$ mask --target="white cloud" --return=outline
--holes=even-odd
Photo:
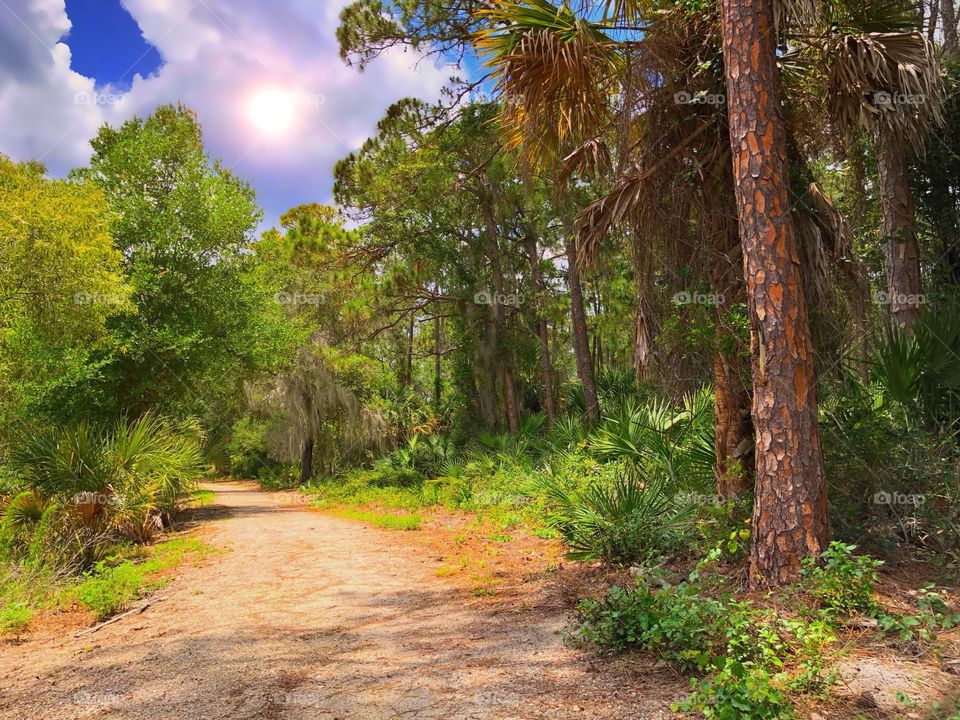
[[[335,39],[336,17],[345,0],[323,3],[283,0],[122,0],[148,39],[164,57],[165,65],[151,77],[134,77],[129,92],[121,94],[106,86],[91,103],[94,81],[69,70],[70,48],[57,40],[70,28],[62,0],[19,0],[9,6],[19,19],[3,18],[0,43],[10,39],[0,56],[0,149],[17,160],[42,159],[56,175],[89,160],[88,142],[102,122],[118,123],[134,115],[148,115],[157,104],[181,100],[198,112],[209,151],[255,185],[270,222],[292,204],[329,200],[332,163],[360,145],[392,102],[409,95],[435,99],[451,71],[398,50],[385,54],[362,75],[340,62]],[[246,112],[252,95],[260,89],[280,87],[302,99],[296,110],[296,118],[282,137],[270,137],[258,131]]]

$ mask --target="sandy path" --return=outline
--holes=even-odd
[[[20,645],[0,645],[0,718],[55,720],[61,718],[197,719],[432,718],[666,718],[671,695],[660,678],[640,679],[612,667],[596,673],[591,654],[565,647],[559,634],[566,619],[557,611],[507,613],[467,607],[462,591],[435,576],[436,563],[402,535],[283,504],[283,496],[262,492],[247,483],[217,483],[217,507],[204,509],[203,541],[229,551],[211,557],[200,567],[184,566],[172,584],[158,593],[167,599],[86,637],[35,638]]]

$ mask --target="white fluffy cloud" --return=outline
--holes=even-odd
[[[360,75],[340,61],[334,36],[338,13],[345,0],[318,3],[310,0],[122,0],[166,64],[151,77],[134,77],[128,93],[107,87],[94,89],[94,80],[71,71],[69,40],[58,41],[71,27],[62,0],[4,0],[0,25],[0,151],[18,160],[41,159],[55,175],[89,161],[89,140],[103,122],[118,123],[134,115],[148,115],[157,104],[181,100],[198,112],[209,151],[253,183],[270,223],[286,208],[304,202],[329,200],[333,162],[360,146],[390,104],[405,95],[434,99],[452,71],[399,51],[387,53]],[[249,105],[258,92],[277,87],[296,100],[293,120],[281,135],[264,134],[249,118]]]

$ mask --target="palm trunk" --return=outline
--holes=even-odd
[[[549,343],[549,329],[543,306],[545,300],[544,293],[544,284],[539,261],[539,255],[536,238],[528,231],[526,235],[526,249],[531,265],[532,278],[535,295],[534,301],[541,354],[541,368],[544,385],[544,405],[548,426],[552,428],[555,423],[556,415],[554,396],[554,382]]]
[[[887,295],[885,299],[889,306],[890,317],[895,326],[911,333],[920,313],[920,306],[923,301],[921,281],[919,245],[914,228],[914,213],[911,197],[905,143],[882,129],[878,135],[877,158],[883,220],[883,231]]]
[[[825,550],[830,534],[826,488],[819,435],[814,360],[789,197],[786,134],[781,109],[777,71],[773,0],[722,0],[722,30],[733,168],[751,328],[751,349],[753,372],[753,417],[756,433],[756,472],[750,578],[755,587],[789,583],[798,579],[801,560]]]
[[[726,326],[728,309],[734,303],[746,302],[739,237],[729,163],[724,161],[706,173],[703,183],[703,216],[701,223],[710,258],[709,272],[711,292],[721,300],[716,306],[716,328],[712,363],[715,391],[715,477],[718,496],[730,500],[751,487],[753,478],[753,425],[751,415],[751,398],[745,349],[734,331]]]
[[[592,424],[598,420],[599,410],[587,329],[582,290],[577,263],[576,250],[572,235],[568,232],[565,239],[565,250],[567,262],[567,277],[570,294],[573,343],[578,377],[581,382],[584,392],[587,420]]]

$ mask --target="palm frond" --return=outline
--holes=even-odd
[[[618,44],[605,34],[600,25],[578,17],[566,4],[554,5],[546,0],[494,0],[491,6],[479,12],[489,24],[473,38],[478,53],[492,70],[502,102],[501,122],[508,147],[523,149],[530,160],[550,157],[571,140],[579,142],[594,136],[609,123],[611,116],[610,100],[616,88],[622,60]]]

